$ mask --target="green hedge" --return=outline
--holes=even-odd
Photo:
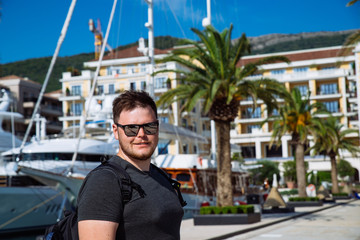
[[[336,196],[347,196],[350,194],[344,193],[334,193],[331,195]]]
[[[317,197],[293,197],[289,198],[289,201],[295,202],[300,201],[319,201],[319,198]]]
[[[216,214],[239,214],[243,213],[246,214],[250,213],[254,213],[254,206],[252,205],[241,205],[237,206],[226,206],[222,207],[212,206],[201,207],[200,209],[200,213],[201,215]]]
[[[281,195],[294,195],[298,194],[298,189],[293,189],[289,190],[280,192]]]

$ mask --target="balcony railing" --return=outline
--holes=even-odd
[[[267,76],[267,77],[279,80],[280,81],[286,81],[303,80],[301,79],[308,80],[308,79],[329,78],[343,76],[347,76],[349,75],[349,71],[344,69],[330,69],[326,70],[310,71],[298,73],[280,74]],[[256,75],[257,76],[248,77],[248,79],[258,79],[264,76],[260,76]]]

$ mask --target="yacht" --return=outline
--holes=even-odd
[[[42,229],[48,225],[54,223],[61,217],[61,213],[60,209],[66,206],[66,201],[64,196],[64,192],[59,192],[58,190],[45,186],[33,178],[25,174],[16,172],[15,154],[14,156],[6,159],[0,158],[0,236],[5,233],[16,232],[38,229]],[[12,152],[14,148],[21,146],[21,140],[16,137],[14,133],[7,132],[2,129],[2,120],[9,119],[13,122],[17,119],[23,119],[22,114],[7,111],[11,105],[12,99],[9,90],[4,88],[0,90],[0,152]]]

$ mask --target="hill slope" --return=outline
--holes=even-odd
[[[272,34],[255,37],[248,37],[252,45],[252,54],[258,54],[305,49],[342,45],[347,37],[356,30],[347,30],[349,31],[327,32],[301,33],[297,34]],[[42,58],[37,58],[0,65],[0,77],[10,75],[16,75],[22,77],[27,77],[32,80],[43,84],[51,59],[51,57],[44,57]],[[46,91],[48,92],[62,88],[59,80],[62,76],[62,72],[71,71],[80,71],[84,69],[83,64],[84,62],[92,60],[94,57],[94,53],[84,53],[66,57],[58,57]],[[168,36],[155,37],[155,48],[164,49],[170,48],[176,45],[181,45],[183,39],[175,38]],[[128,45],[118,47],[119,50],[138,44],[136,42]]]

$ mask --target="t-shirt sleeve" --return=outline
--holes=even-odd
[[[122,200],[121,195],[121,191],[118,180],[118,179],[113,171],[107,169],[103,169],[97,171],[91,172],[83,186],[79,194],[78,209],[78,221],[85,220],[99,220],[110,221],[119,223],[122,221],[123,211]]]

